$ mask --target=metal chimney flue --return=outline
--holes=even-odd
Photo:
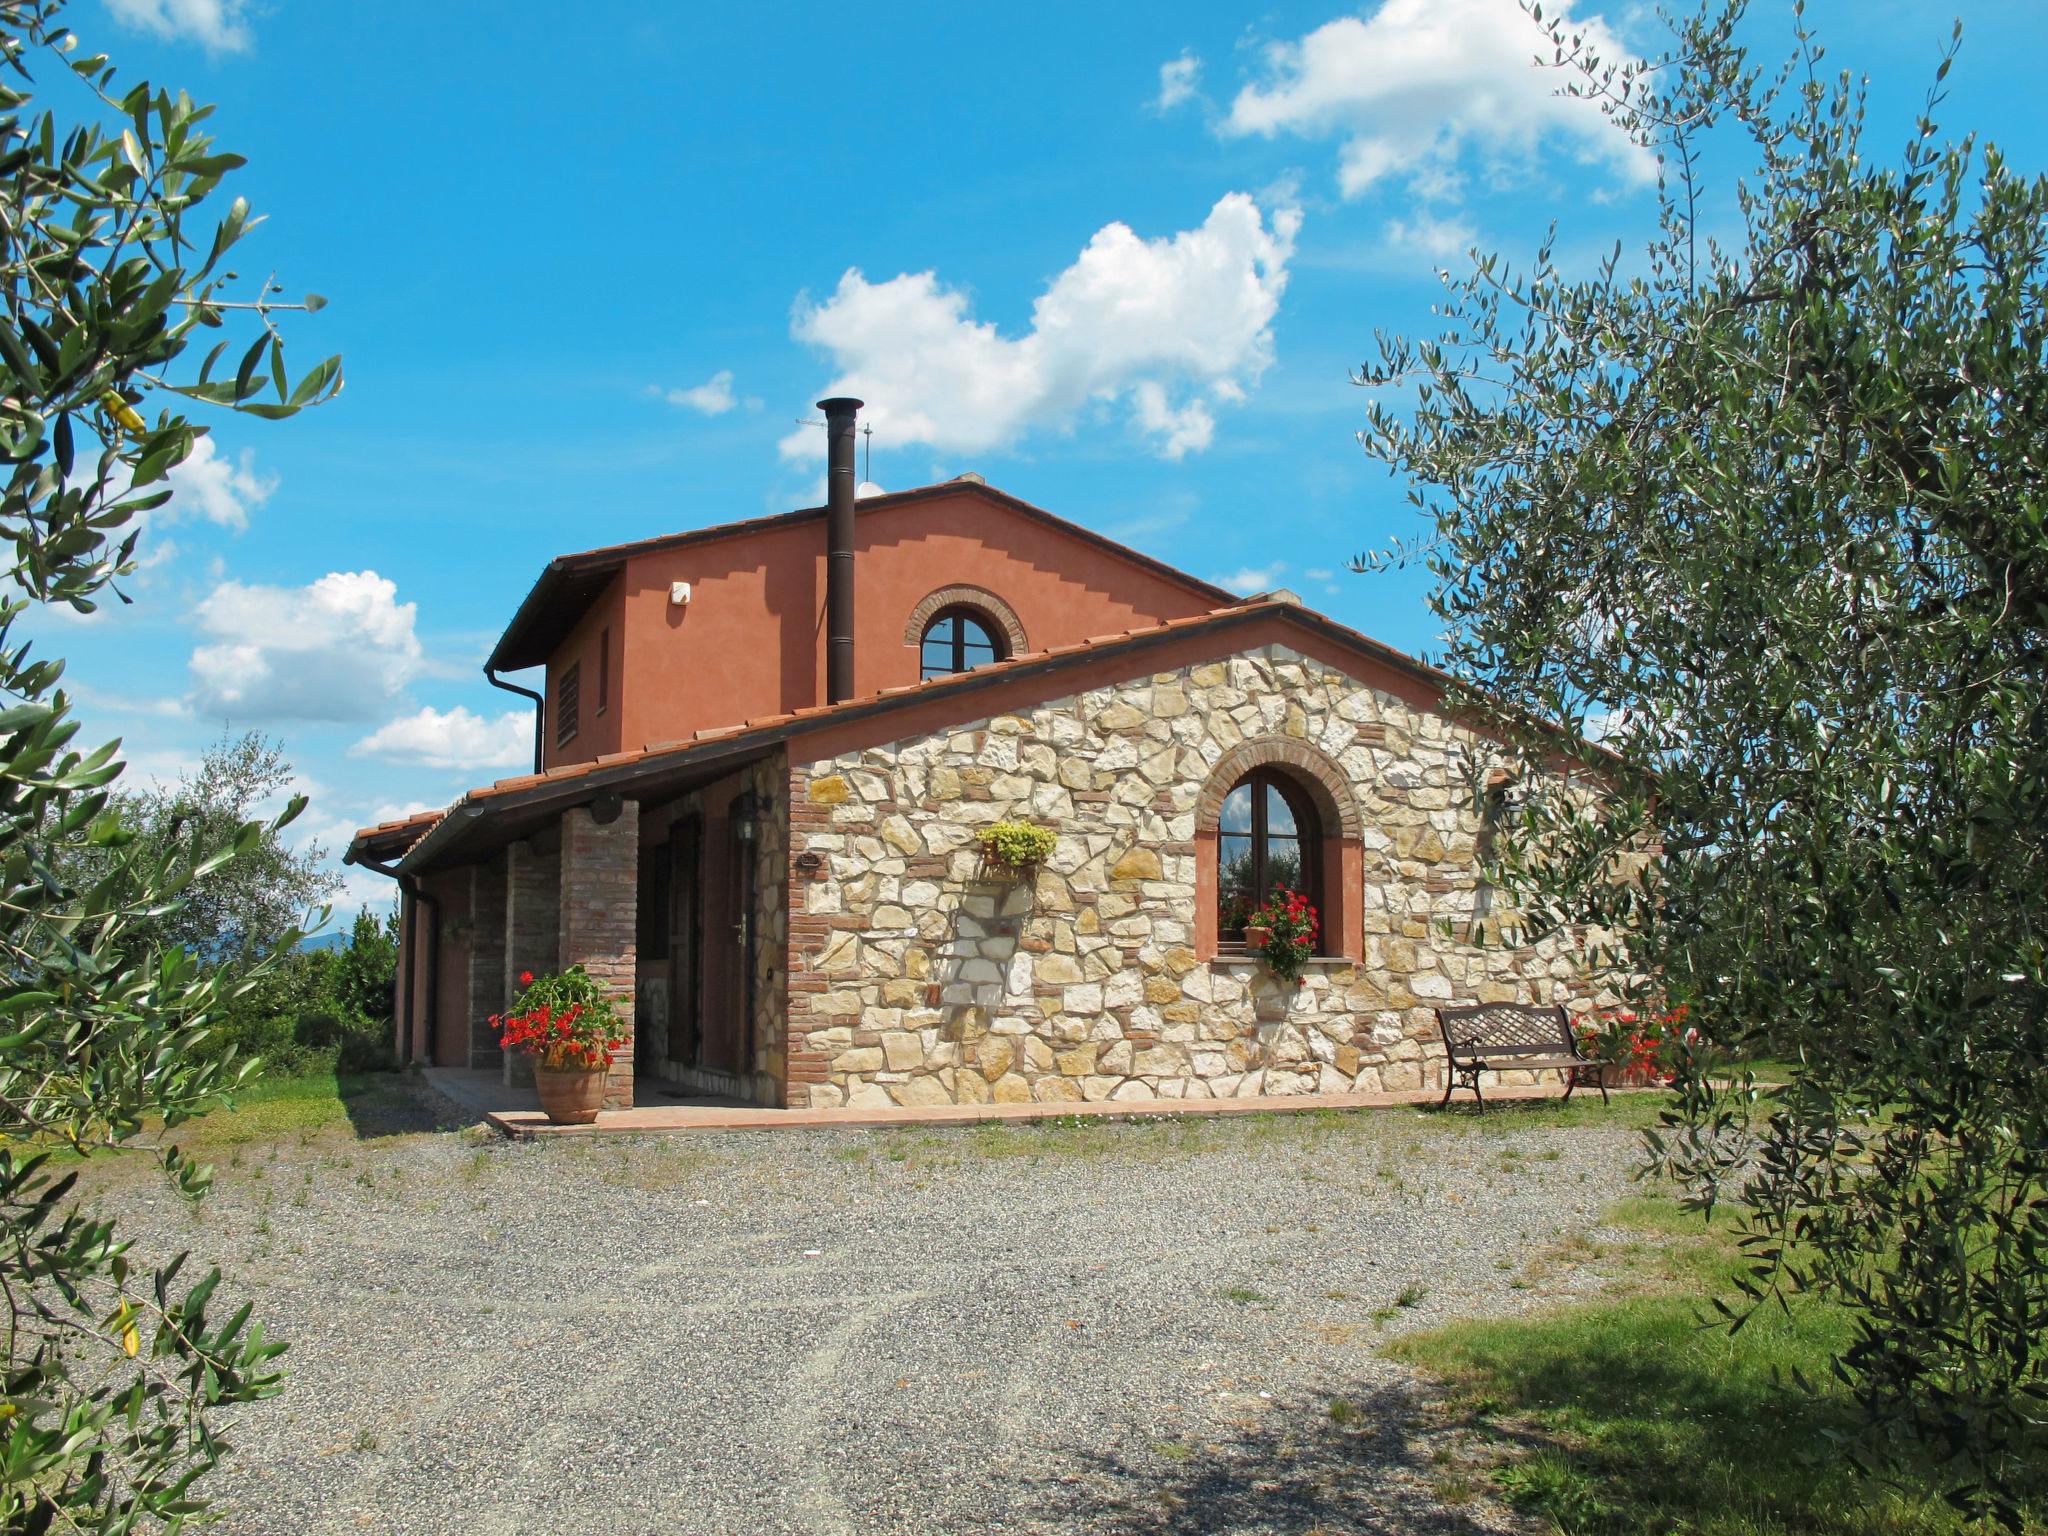
[[[816,403],[825,414],[828,453],[826,611],[827,647],[827,703],[837,703],[854,696],[854,684],[856,442],[856,416],[864,401],[837,396]]]

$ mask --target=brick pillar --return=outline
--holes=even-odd
[[[502,1011],[505,996],[507,883],[502,856],[471,867],[470,912],[472,932],[469,963],[469,1000],[468,1065],[473,1069],[497,1069],[501,1064],[497,1033],[489,1019]]]
[[[393,987],[394,1016],[392,1045],[394,1061],[402,1067],[410,1059],[408,1047],[415,1005],[413,990],[406,985],[417,954],[414,940],[415,902],[410,890],[402,886],[400,895],[399,952]]]
[[[628,799],[612,822],[599,824],[586,806],[565,811],[561,823],[560,888],[560,964],[564,968],[578,963],[616,999],[625,1043],[617,1051],[606,1088],[606,1108],[630,1108],[633,1101],[633,1016],[636,982],[636,916],[638,885],[639,805]]]
[[[502,995],[499,1012],[512,1003],[519,989],[517,976],[526,971],[542,973],[555,969],[559,962],[559,856],[553,853],[539,853],[529,841],[508,845],[503,868],[505,885]],[[533,1084],[531,1058],[521,1051],[503,1054],[503,1082],[511,1088],[529,1088]]]

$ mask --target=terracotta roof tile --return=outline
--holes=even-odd
[[[1270,613],[1323,627],[1383,661],[1441,683],[1449,679],[1438,670],[1298,603],[1281,598],[1246,599],[1209,611],[1072,644],[1020,654],[965,672],[890,687],[837,703],[752,718],[730,725],[700,730],[687,741],[666,741],[584,762],[499,781],[464,794],[448,811],[482,804],[519,789],[570,781],[601,769],[687,752],[695,747],[797,723],[825,719],[885,701],[892,703],[919,696],[939,696],[970,681],[977,691],[992,676],[1020,670],[1046,660],[1197,628],[1221,620]],[[443,819],[443,813],[431,813],[400,825]]]

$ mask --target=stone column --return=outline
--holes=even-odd
[[[471,867],[470,912],[472,933],[469,963],[469,998],[468,1066],[473,1069],[498,1069],[501,1056],[497,1033],[489,1019],[503,1010],[505,987],[507,881],[502,855]]]
[[[559,856],[540,852],[528,841],[510,844],[505,851],[504,958],[500,1011],[512,1003],[519,989],[518,976],[523,972],[547,972],[559,964]],[[532,1059],[520,1051],[503,1055],[503,1082],[512,1089],[532,1087]]]
[[[627,799],[613,820],[600,824],[587,807],[572,808],[562,816],[560,867],[560,966],[580,965],[615,998],[622,1021],[623,1045],[618,1049],[606,1086],[605,1107],[630,1108],[633,1101],[633,1014],[636,984],[639,805]]]

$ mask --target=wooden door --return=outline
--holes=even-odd
[[[702,973],[702,823],[693,817],[678,822],[672,832],[668,849],[671,865],[668,894],[669,1016],[667,1043],[669,1061],[680,1066],[698,1065],[701,1057],[703,980]]]
[[[747,1071],[756,985],[756,863],[751,835],[754,831],[752,795],[737,797],[727,816],[727,915],[731,947],[731,984],[723,990],[728,1016],[717,1033],[728,1059],[717,1063],[733,1072]]]

